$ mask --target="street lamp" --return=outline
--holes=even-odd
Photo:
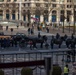
[[[64,34],[64,22],[65,18],[64,13],[65,13],[64,8],[66,6],[63,5],[64,1],[65,0],[60,0],[60,5],[62,6],[60,6],[62,9],[63,10],[62,15],[63,26],[61,27],[63,28],[62,31]]]
[[[19,2],[19,20],[21,20],[21,0]]]
[[[74,3],[76,3],[76,0],[72,0],[73,10],[73,20],[74,18],[73,22],[74,20],[73,24],[74,23],[73,29],[73,33],[75,36],[75,7]]]
[[[63,10],[63,18],[62,16],[63,20],[63,34],[64,32],[64,19],[65,21],[64,12]]]
[[[69,34],[70,32],[70,21],[69,23]]]

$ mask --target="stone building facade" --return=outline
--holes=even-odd
[[[57,23],[63,22],[63,20],[66,22],[73,22],[74,20],[74,16],[76,16],[76,15],[73,15],[74,11],[73,10],[73,4],[72,0],[0,0],[0,19],[3,20],[17,20],[28,21],[32,22],[37,21],[43,22],[44,21],[50,22]]]

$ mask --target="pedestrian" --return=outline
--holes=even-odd
[[[32,47],[33,43],[32,41],[29,41],[30,48],[32,51]]]
[[[13,28],[9,29],[12,31],[10,32],[13,32]]]
[[[64,68],[64,75],[68,75],[69,71],[69,70],[67,63],[66,66]]]
[[[31,35],[34,34],[33,29],[31,29]]]
[[[38,32],[38,38],[42,37],[41,36],[40,32]]]
[[[50,28],[46,27],[46,32],[49,33],[49,29]]]
[[[72,62],[75,62],[75,43],[73,41],[71,44],[71,50],[72,58]]]
[[[54,45],[53,43],[53,40],[51,38],[50,44],[52,50]]]
[[[31,30],[32,29],[28,28],[28,36],[30,34]]]
[[[48,49],[49,45],[47,41],[45,43],[45,48]]]
[[[37,41],[33,41],[33,48],[36,49],[37,49],[36,42]]]
[[[74,36],[72,32],[71,39],[74,39]]]
[[[8,26],[6,26],[6,30],[8,30]]]
[[[60,38],[60,34],[58,32],[56,35],[56,39],[59,39]]]
[[[29,23],[27,23],[27,27],[29,27]]]
[[[52,37],[52,38],[50,42],[51,49],[53,49],[54,43],[53,44],[54,38],[53,34]]]

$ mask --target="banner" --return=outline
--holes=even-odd
[[[36,21],[39,21],[39,19],[37,18],[32,17],[30,18]]]

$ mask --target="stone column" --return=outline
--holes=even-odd
[[[48,21],[51,22],[52,22],[52,13],[50,12],[48,17]]]
[[[26,22],[28,22],[28,15],[26,13]]]
[[[60,13],[61,15],[59,8],[57,11],[57,23],[58,25],[56,26],[59,26],[60,18]]]
[[[18,20],[18,11],[16,11],[15,16],[16,16],[16,20]]]
[[[22,7],[22,3],[21,0],[19,0],[19,20],[22,20],[21,15],[22,17],[21,12],[22,9],[20,8]]]
[[[40,15],[40,22],[43,22],[44,20],[44,16],[42,15]]]
[[[65,10],[63,11],[65,12],[64,15],[66,18],[65,17],[64,24],[65,26],[67,22],[67,21],[66,17],[67,18],[67,11]]]
[[[6,10],[3,10],[3,20],[7,19],[6,18]]]
[[[9,20],[12,20],[12,10],[9,10],[9,17],[10,15]]]
[[[73,24],[74,20],[74,14],[73,16],[74,11],[72,9],[71,14],[72,12],[71,17],[71,19],[70,19]]]

